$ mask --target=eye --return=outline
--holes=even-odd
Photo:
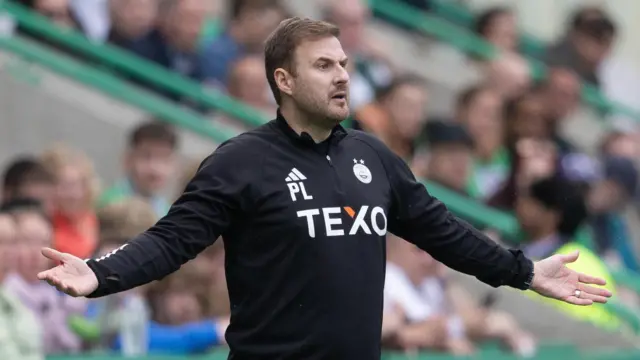
[[[325,70],[329,68],[329,64],[325,62],[322,62],[318,64],[318,68],[322,70]]]

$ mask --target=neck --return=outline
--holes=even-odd
[[[327,128],[321,125],[322,121],[318,121],[308,114],[301,111],[295,107],[283,104],[280,109],[282,115],[290,127],[299,135],[300,135],[304,132],[308,133],[314,141],[314,142],[319,143],[327,139],[331,134],[333,128]]]

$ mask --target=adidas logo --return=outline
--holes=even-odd
[[[311,195],[307,194],[306,190],[304,186],[303,180],[307,180],[306,176],[303,175],[300,171],[295,168],[293,168],[286,178],[285,180],[289,189],[292,200],[297,202],[298,194],[302,195],[304,200],[312,200],[313,198]]]

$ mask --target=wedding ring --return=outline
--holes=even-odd
[[[580,290],[575,290],[574,294],[576,298],[580,298],[581,292]]]

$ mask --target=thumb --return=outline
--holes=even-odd
[[[51,248],[46,247],[41,250],[42,255],[49,259],[59,262],[63,262],[64,260],[68,260],[68,258],[69,254],[62,253],[56,250]]]
[[[570,254],[560,255],[560,258],[563,263],[566,264],[575,262],[578,259],[579,255],[579,251],[577,250]]]

